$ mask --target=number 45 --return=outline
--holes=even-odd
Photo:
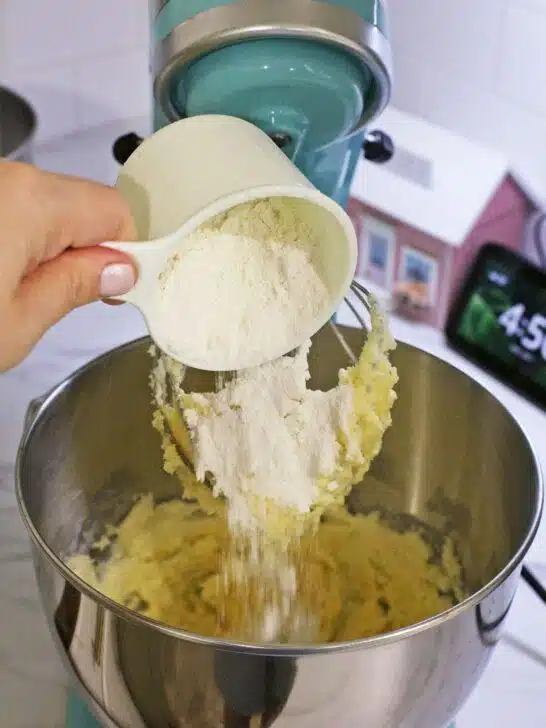
[[[539,314],[535,314],[528,323],[525,336],[521,340],[521,345],[530,352],[538,351],[542,347],[546,359],[546,317]],[[507,336],[511,337],[517,335],[522,317],[525,312],[525,306],[522,304],[516,304],[501,315],[498,320],[501,326],[505,329]]]

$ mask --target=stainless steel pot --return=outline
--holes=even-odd
[[[514,596],[522,561],[536,532],[542,508],[542,484],[531,446],[514,419],[483,387],[439,359],[406,345],[400,345],[393,356],[400,375],[399,398],[382,453],[373,466],[374,482],[354,489],[352,507],[364,510],[374,507],[413,514],[437,529],[455,534],[472,596],[462,604],[430,620],[393,633],[351,643],[315,646],[265,647],[216,641],[163,626],[117,605],[90,589],[64,566],[62,558],[98,534],[96,526],[119,519],[129,510],[135,494],[152,491],[161,499],[178,495],[178,483],[162,472],[159,441],[150,423],[148,340],[141,340],[108,353],[68,379],[46,398],[30,407],[17,465],[17,490],[21,511],[32,538],[38,584],[55,643],[71,675],[103,725],[112,728],[232,728],[273,725],[277,728],[442,728],[456,714],[476,684],[493,651]],[[312,353],[313,387],[334,385],[339,367],[347,365],[346,356],[328,327],[316,337]],[[208,374],[189,372],[187,386],[197,391],[213,386]],[[357,350],[365,336],[360,330],[343,330],[349,343]]]
[[[0,158],[22,161],[28,163],[32,162],[32,147],[37,127],[37,120],[35,112],[28,102],[20,96],[7,88],[0,87]]]

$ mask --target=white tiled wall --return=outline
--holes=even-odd
[[[144,0],[0,0],[0,82],[22,92],[35,106],[39,112],[41,140],[66,134],[79,129],[123,118],[150,114],[150,86],[148,66],[148,2]]]
[[[419,115],[507,153],[517,168],[546,200],[546,0],[390,0],[396,71],[394,103],[402,109]]]

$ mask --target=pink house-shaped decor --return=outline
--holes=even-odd
[[[395,149],[394,157],[384,165],[360,162],[356,172],[348,209],[358,234],[359,250],[357,278],[373,290],[388,308],[400,314],[437,327],[443,327],[450,307],[479,249],[487,242],[496,242],[515,250],[523,250],[526,221],[529,214],[537,205],[502,155],[422,120],[390,108],[382,116],[376,126],[393,138]]]

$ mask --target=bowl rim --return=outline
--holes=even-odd
[[[382,634],[349,641],[313,644],[299,643],[254,643],[243,640],[234,640],[205,636],[168,625],[127,608],[96,590],[71,571],[60,556],[55,553],[38,531],[31,518],[26,507],[22,481],[24,461],[33,433],[52,402],[76,380],[103,361],[120,352],[140,347],[147,342],[151,345],[150,336],[143,336],[109,350],[78,368],[41,398],[31,403],[29,409],[29,421],[25,422],[24,432],[18,448],[15,467],[15,492],[20,514],[34,545],[62,577],[80,592],[121,619],[156,630],[167,636],[228,651],[243,652],[249,654],[293,657],[344,652],[359,649],[369,649],[405,640],[442,625],[475,608],[508,579],[522,563],[537,533],[541,520],[544,501],[544,480],[536,449],[518,418],[504,404],[501,400],[474,377],[436,354],[402,340],[396,340],[397,347],[412,350],[437,360],[471,380],[500,406],[518,429],[529,450],[534,467],[536,486],[532,520],[520,545],[509,561],[488,583],[461,602],[438,614],[403,628]],[[513,602],[513,597],[505,611],[495,623],[495,628],[502,623]],[[351,327],[337,326],[342,329]]]

